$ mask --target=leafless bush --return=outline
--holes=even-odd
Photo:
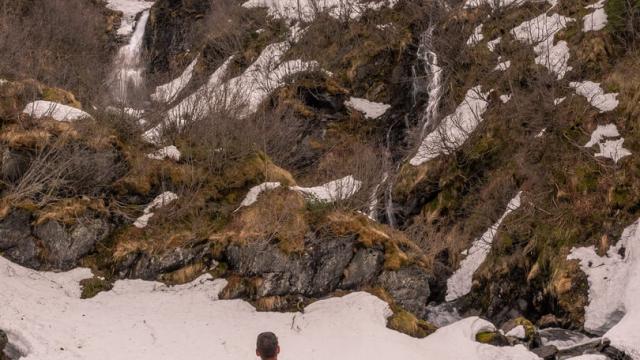
[[[106,22],[98,6],[86,1],[78,0],[0,0],[0,74],[18,77],[31,77],[47,84],[68,89],[79,95],[81,99],[91,98],[96,95],[109,70],[110,60],[110,50],[107,44]]]

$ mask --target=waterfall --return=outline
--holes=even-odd
[[[438,59],[437,55],[432,49],[432,38],[434,27],[430,26],[421,36],[420,44],[418,50],[418,58],[422,60],[425,72],[428,78],[428,83],[427,87],[428,95],[428,102],[422,116],[421,122],[422,126],[421,137],[424,138],[427,130],[433,123],[438,115],[438,109],[442,95],[442,83],[443,73],[442,69],[438,64]]]
[[[115,62],[114,70],[111,77],[111,91],[114,98],[118,103],[126,104],[130,95],[130,91],[139,88],[143,82],[142,74],[144,70],[141,63],[141,58],[142,46],[147,23],[149,18],[149,10],[145,10],[141,15],[138,21],[128,44],[119,49]]]

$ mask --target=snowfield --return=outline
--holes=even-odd
[[[425,339],[416,339],[386,328],[386,318],[391,314],[388,305],[370,294],[361,292],[319,301],[307,307],[304,313],[281,313],[259,312],[242,300],[218,300],[218,294],[225,285],[225,280],[212,280],[207,274],[189,284],[171,287],[159,283],[136,280],[117,281],[112,291],[100,293],[92,299],[80,300],[79,280],[93,276],[87,268],[63,273],[37,272],[12,263],[0,256],[0,327],[7,332],[12,347],[24,356],[23,360],[118,360],[133,359],[142,360],[209,359],[224,360],[255,359],[255,338],[261,331],[273,331],[278,335],[282,349],[281,359],[327,360],[384,359],[492,360],[497,359],[527,360],[538,358],[521,345],[514,347],[495,347],[473,341],[476,332],[495,329],[493,325],[476,317],[467,318],[442,328]]]
[[[624,351],[634,359],[640,359],[640,333],[638,329],[640,322],[640,258],[640,219],[623,230],[621,238],[614,246],[610,247],[606,255],[601,257],[597,254],[594,246],[578,248],[573,248],[568,258],[579,260],[581,268],[588,277],[589,287],[589,304],[585,309],[585,329],[596,334],[604,334],[603,337],[610,339],[613,346]]]

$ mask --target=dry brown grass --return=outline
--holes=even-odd
[[[49,221],[56,221],[67,225],[71,225],[77,222],[77,219],[87,214],[88,211],[93,211],[97,213],[105,214],[109,212],[104,203],[101,199],[91,199],[82,197],[84,198],[72,199],[64,199],[50,204],[35,212],[36,217],[35,224],[38,225],[43,224]]]
[[[188,283],[194,280],[204,273],[205,273],[207,269],[206,265],[203,262],[199,261],[192,264],[187,265],[184,267],[170,273],[162,274],[159,280],[169,285],[178,285]]]

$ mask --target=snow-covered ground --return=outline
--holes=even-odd
[[[244,7],[251,8],[258,8],[262,7],[268,9],[268,14],[273,17],[287,19],[291,21],[301,21],[308,22],[313,21],[319,12],[326,12],[331,16],[340,19],[356,19],[363,15],[367,10],[377,10],[385,6],[391,7],[395,6],[397,0],[385,0],[365,1],[353,0],[349,1],[339,0],[249,0],[243,4]]]
[[[570,82],[570,86],[574,88],[577,94],[586,98],[594,107],[598,108],[601,113],[611,111],[618,107],[619,102],[617,99],[618,93],[605,93],[599,83],[588,81],[576,82]]]
[[[554,44],[555,35],[566,27],[573,19],[556,14],[550,14],[544,13],[539,16],[531,20],[524,22],[512,30],[511,34],[520,41],[534,45],[534,51],[536,54],[535,62],[547,68],[552,72],[556,74],[558,79],[562,79],[569,70],[573,69],[567,64],[570,56],[567,41],[558,41],[558,43]]]
[[[109,8],[113,10],[122,12],[123,16],[121,24],[118,30],[118,34],[124,36],[129,36],[134,30],[136,15],[148,9],[153,5],[154,1],[136,0],[107,0],[106,5]]]
[[[362,182],[350,175],[315,187],[305,187],[295,186],[290,188],[293,190],[301,193],[305,196],[315,201],[328,202],[332,202],[340,200],[348,199],[360,190]]]
[[[89,114],[79,109],[73,107],[50,101],[39,100],[27,104],[23,110],[23,113],[31,116],[35,118],[50,117],[57,121],[70,122],[85,118],[93,118]]]
[[[88,269],[78,269],[63,273],[37,272],[14,264],[0,256],[0,328],[8,333],[10,343],[24,355],[24,360],[118,360],[209,359],[224,360],[255,359],[255,338],[261,331],[274,331],[278,336],[282,350],[280,359],[332,359],[337,360],[370,359],[389,359],[488,360],[499,359],[525,360],[538,358],[522,346],[498,347],[474,342],[476,332],[495,329],[492,324],[476,317],[467,318],[439,330],[425,339],[416,339],[386,328],[386,318],[391,314],[388,305],[376,297],[362,292],[316,302],[307,307],[304,313],[279,313],[257,312],[246,302],[239,300],[218,300],[218,293],[226,285],[224,280],[212,280],[206,275],[186,285],[168,287],[159,283],[136,280],[117,281],[111,291],[101,293],[91,299],[81,300],[78,281],[92,276]]]
[[[482,116],[488,106],[488,96],[492,90],[485,92],[484,93],[479,85],[468,90],[464,100],[457,108],[455,112],[444,118],[436,129],[435,129],[424,138],[416,154],[410,161],[410,165],[417,166],[434,158],[442,154],[447,154],[461,146],[475,129],[483,120]]]
[[[592,12],[583,17],[583,32],[594,31],[598,31],[604,29],[607,24],[608,20],[606,12],[604,8],[605,0],[600,0],[594,4],[586,6],[587,9],[594,9]]]
[[[598,125],[591,135],[590,141],[583,146],[586,147],[591,147],[595,145],[599,146],[599,152],[594,155],[597,157],[603,157],[612,159],[616,163],[623,157],[631,155],[631,152],[627,149],[623,147],[624,139],[621,137],[615,124],[608,124],[606,125]]]
[[[179,161],[181,157],[181,153],[176,146],[172,145],[168,145],[150,154],[147,154],[147,157],[151,159],[158,160],[170,159],[175,161]]]
[[[345,105],[364,114],[368,118],[372,119],[376,119],[383,115],[391,106],[387,104],[374,102],[367,100],[367,99],[351,97],[348,101],[345,102]]]
[[[275,189],[281,186],[281,182],[266,182],[255,186],[251,188],[237,209],[244,207],[250,206],[256,202],[259,196],[262,192]]]
[[[640,270],[640,219],[623,230],[622,236],[615,246],[611,246],[605,256],[599,256],[593,246],[572,249],[571,253],[568,258],[579,260],[581,268],[588,277],[589,287],[589,303],[585,310],[585,329],[596,334],[604,334],[603,337],[610,339],[613,346],[624,351],[634,359],[640,359],[640,333],[638,329],[640,322]]]
[[[177,96],[186,86],[191,80],[193,73],[195,67],[198,61],[198,57],[195,58],[187,67],[179,77],[166,84],[156,87],[155,92],[150,96],[152,100],[167,103],[173,101]]]
[[[484,38],[483,32],[483,24],[481,24],[474,28],[474,32],[470,36],[467,41],[466,44],[468,46],[474,46],[481,42]]]
[[[503,220],[513,211],[519,208],[521,203],[521,192],[518,192],[514,198],[510,200],[503,215],[480,237],[474,241],[471,248],[467,250],[466,257],[460,262],[460,266],[447,281],[447,291],[445,301],[451,301],[457,299],[469,293],[472,287],[472,279],[475,272],[485,260],[491,249],[493,240]]]
[[[167,191],[159,195],[144,209],[143,214],[134,222],[134,226],[138,228],[144,228],[148,225],[148,221],[154,216],[153,210],[163,207],[174,201],[178,199],[178,195],[172,192]]]

